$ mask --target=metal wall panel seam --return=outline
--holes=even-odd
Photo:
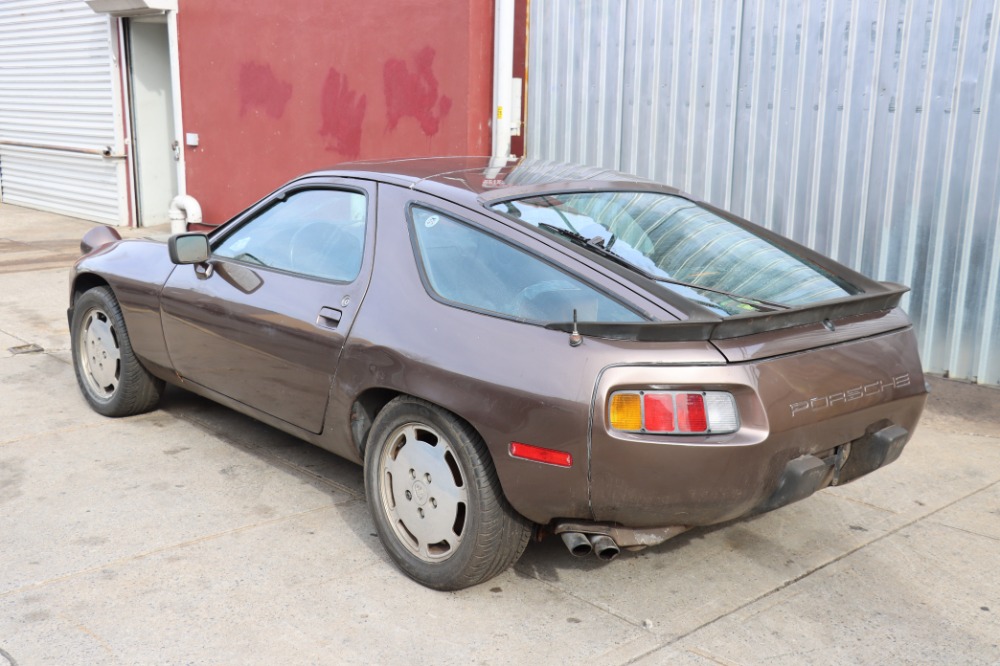
[[[696,139],[692,131],[696,124],[695,115],[697,108],[699,76],[697,76],[700,38],[703,2],[697,2],[695,6],[691,34],[690,48],[691,73],[688,89],[687,128],[684,182],[683,189],[689,192],[693,190],[694,174],[694,149],[696,144],[701,145]],[[680,44],[676,44],[678,49],[682,48]]]
[[[750,218],[753,200],[753,191],[754,165],[757,148],[757,133],[756,129],[759,122],[760,88],[762,75],[760,62],[763,43],[763,31],[762,27],[764,11],[764,2],[759,0],[757,4],[756,25],[754,39],[754,55],[752,64],[751,97],[751,111],[749,120],[748,143],[744,178],[745,186],[744,199],[741,213],[743,217]],[[766,224],[766,220],[758,220],[762,224]]]
[[[822,38],[822,52],[817,121],[814,142],[814,152],[809,194],[808,230],[806,236],[806,243],[809,247],[816,248],[818,228],[820,224],[829,224],[827,219],[820,220],[819,208],[821,175],[821,167],[825,157],[823,153],[823,139],[826,134],[825,129],[827,101],[827,93],[829,86],[833,46],[833,0],[827,0]],[[800,94],[799,100],[800,106],[803,101]],[[821,249],[828,252],[829,248],[825,247]]]
[[[985,135],[990,127],[989,115],[993,78],[987,70],[987,65],[996,61],[997,42],[1000,37],[1000,16],[993,12],[991,20],[989,46],[986,60],[981,68],[983,79],[979,101],[979,124],[977,129],[968,209],[964,223],[965,228],[960,261],[958,296],[955,318],[955,329],[957,333],[953,338],[949,368],[957,368],[959,363],[959,352],[964,342],[962,334],[966,315],[969,278],[973,268],[970,261],[973,242],[975,221],[980,193],[980,185],[983,177],[982,166],[984,154]],[[982,366],[990,348],[980,347],[971,365],[978,368]],[[993,279],[994,284],[998,278],[995,273]],[[987,326],[989,320],[984,320]]]
[[[711,41],[712,47],[710,52],[711,64],[710,84],[708,88],[708,107],[711,121],[707,135],[704,169],[706,191],[703,195],[705,199],[711,201],[717,198],[713,187],[714,181],[711,176],[714,172],[715,154],[715,138],[718,128],[715,122],[721,101],[721,95],[716,86],[720,79],[719,74],[723,49],[722,10],[723,0],[715,0],[712,18],[712,28],[715,38]]]
[[[680,59],[679,46],[681,42],[681,21],[675,19],[672,44],[670,92],[672,97],[676,102],[678,96],[680,73]],[[675,102],[671,106],[671,112],[668,117],[669,122],[667,152],[672,153],[676,150],[677,142],[677,120],[678,110]],[[669,182],[678,183],[679,177],[676,171],[676,161],[671,153],[666,156],[667,162],[667,178]],[[658,58],[663,56],[658,53]]]
[[[563,136],[563,143],[561,157],[562,161],[571,162],[578,158],[572,138],[579,135],[579,129],[575,123],[575,100],[573,96],[575,77],[579,75],[576,57],[578,40],[570,38],[568,34],[565,41],[567,65],[565,70],[566,74],[566,83],[564,87],[562,120],[569,132]],[[568,3],[568,25],[575,25],[578,5],[574,3]]]
[[[640,173],[639,159],[648,159],[655,146],[655,142],[651,141],[646,145],[650,150],[643,153],[638,135],[644,125],[642,121],[643,109],[643,97],[648,91],[651,96],[656,94],[655,89],[651,90],[644,86],[642,59],[649,49],[643,48],[643,29],[649,22],[642,20],[645,10],[644,4],[641,0],[637,3],[626,2],[622,36],[622,43],[627,44],[631,41],[636,46],[620,53],[621,83],[623,94],[623,102],[629,102],[629,109],[622,109],[622,123],[616,127],[618,141],[616,155],[620,170],[632,173]],[[630,94],[625,99],[626,80]],[[656,124],[650,123],[650,131],[656,131]],[[627,115],[628,121],[623,120]]]
[[[1000,285],[1000,193],[994,191],[997,206],[992,215],[994,231],[991,267],[988,275],[993,276],[988,282],[981,336],[983,350],[977,370],[978,382],[986,381],[992,384],[1000,384],[1000,372],[992,377],[988,374],[991,366],[1000,367],[1000,351],[993,344],[995,332],[994,322],[997,316],[998,301],[1000,297],[998,289]],[[994,77],[1000,76],[1000,46],[995,32],[984,69],[987,73],[992,72]],[[993,16],[994,31],[1000,23],[1000,0],[995,0]],[[1000,188],[1000,175],[994,181],[994,188]],[[993,109],[994,115],[1000,113],[999,109]]]
[[[913,8],[917,2],[908,2],[906,6],[906,13],[904,19],[897,74],[898,84],[896,94],[896,100],[889,151],[889,167],[887,175],[887,187],[883,204],[882,220],[875,222],[880,225],[879,252],[876,264],[878,280],[887,280],[890,243],[893,237],[893,208],[896,195],[898,166],[900,149],[899,145],[904,117],[908,111],[905,107],[905,96],[908,80],[909,59],[907,55],[913,30]]]
[[[746,0],[738,0],[737,5],[736,28],[736,40],[733,48],[735,57],[732,79],[732,98],[730,116],[730,123],[731,135],[727,157],[724,208],[731,209],[733,192],[733,183],[736,177],[735,170],[735,160],[737,129],[737,112],[739,104],[739,93],[743,32],[743,12]]]
[[[840,257],[840,243],[842,232],[842,221],[844,213],[845,185],[845,177],[851,124],[846,116],[852,108],[853,97],[852,92],[853,88],[850,84],[856,74],[856,66],[858,42],[857,37],[860,33],[859,14],[861,2],[856,0],[852,4],[852,9],[847,58],[847,68],[843,95],[845,114],[845,119],[840,126],[837,168],[834,189],[834,211],[832,225],[830,255],[835,258]]]
[[[803,3],[803,12],[801,22],[797,28],[799,32],[798,66],[796,74],[796,81],[793,122],[792,150],[790,154],[794,160],[787,189],[786,217],[790,217],[792,225],[804,222],[794,219],[801,169],[794,166],[799,163],[798,157],[800,153],[802,140],[802,129],[805,107],[805,81],[809,63],[808,55],[811,49],[809,35],[811,2],[807,0]],[[804,221],[807,226],[807,235],[813,234],[816,223],[815,215],[810,215]],[[819,72],[823,71],[822,62],[826,60],[826,54],[824,49]],[[813,180],[815,180],[815,155],[814,163],[808,166],[814,171]],[[822,91],[823,78],[821,73],[819,86]],[[822,136],[818,130],[816,136],[817,140]],[[820,35],[821,45],[825,36]]]
[[[646,20],[647,4],[641,0],[625,3],[624,41],[636,45],[622,54],[623,81],[628,81],[631,91],[628,127],[622,126],[619,133],[620,143],[619,161],[622,169],[631,173],[641,173],[643,169],[639,160],[650,160],[650,154],[657,145],[651,140],[647,145],[648,151],[643,151],[643,143],[639,137],[642,130],[649,126],[651,130],[659,130],[653,122],[646,122],[645,108],[655,106],[656,87],[647,86],[644,74],[646,59],[650,59],[654,67],[658,66],[660,60],[656,48],[644,48],[643,44],[645,28],[657,22]],[[656,118],[656,113],[650,113],[650,118]],[[658,9],[654,3],[654,12]],[[646,95],[650,96],[647,104]]]
[[[914,185],[909,214],[906,250],[903,256],[903,265],[901,271],[902,278],[908,281],[914,280],[915,259],[918,235],[921,233],[920,224],[921,202],[927,164],[928,137],[933,91],[932,81],[937,59],[937,49],[933,47],[940,39],[941,3],[933,2],[931,26],[925,74],[924,92],[921,103],[922,115],[918,131],[915,168]],[[903,301],[903,307],[908,309],[912,294],[907,294]]]
[[[771,100],[770,127],[768,146],[768,163],[767,170],[764,176],[766,180],[766,190],[764,215],[760,222],[770,229],[779,230],[777,224],[774,213],[774,204],[776,177],[777,148],[780,143],[778,137],[780,126],[782,103],[781,95],[784,71],[785,50],[783,40],[787,24],[786,19],[788,12],[787,0],[780,0],[777,33],[774,37],[776,42],[775,47],[777,58],[773,65],[774,71],[774,83]]]
[[[579,107],[579,127],[576,136],[593,136],[588,125],[589,119],[589,107],[591,91],[586,79],[589,73],[590,57],[592,49],[582,47],[579,51],[579,67],[575,67],[576,75],[581,78],[579,89],[585,91],[585,98],[576,104],[571,104],[572,107]],[[574,160],[592,164],[590,152],[592,148],[589,142],[579,142],[579,148],[575,151]],[[584,35],[591,41],[595,38],[593,20],[593,6],[583,14]],[[599,142],[596,156],[600,165],[601,152]],[[601,21],[599,31],[607,22]],[[603,87],[603,79],[598,83]],[[605,6],[601,5],[599,9],[603,10]],[[601,35],[596,35],[599,39]]]
[[[933,253],[930,274],[930,284],[926,292],[927,304],[924,321],[928,324],[923,327],[921,355],[925,363],[932,357],[936,329],[931,323],[936,322],[939,302],[937,295],[940,290],[944,249],[944,238],[948,222],[947,215],[951,192],[950,184],[945,181],[939,207],[932,226],[933,232]],[[959,125],[957,109],[959,105],[961,90],[959,79],[965,63],[966,49],[961,46],[965,41],[965,35],[969,30],[969,21],[960,19],[958,58],[956,65],[946,148],[946,154],[943,173],[947,177],[952,171],[957,148],[955,140]],[[971,14],[971,5],[974,0],[967,0],[965,16]]]
[[[651,134],[648,144],[649,150],[646,158],[648,165],[647,173],[659,175],[664,173],[663,162],[666,157],[667,173],[672,169],[672,161],[667,157],[673,149],[672,136],[674,125],[672,112],[663,113],[664,108],[661,95],[664,88],[662,84],[663,44],[664,27],[667,23],[665,16],[664,3],[655,2],[653,26],[654,32],[654,47],[650,49],[652,56],[652,75],[647,83],[652,91],[649,127]],[[630,152],[634,155],[638,155],[643,143],[640,139],[640,133],[632,131],[633,145]],[[674,110],[674,105],[669,100],[673,98],[675,90],[672,83],[667,92],[667,109]],[[663,134],[661,126],[665,120],[667,127],[667,145],[665,150],[660,150]],[[639,86],[644,79],[641,67],[636,66],[635,79]],[[637,34],[645,29],[643,21],[635,20]],[[674,11],[674,24],[676,24],[676,5]],[[640,63],[638,50],[636,64]],[[635,161],[638,165],[638,156]]]
[[[640,74],[640,59],[645,52],[637,35],[635,41],[635,48],[621,50],[617,52],[621,75],[617,83],[621,102],[618,108],[614,135],[616,140],[615,153],[619,169],[631,173],[639,173],[638,163],[639,155],[637,149],[639,142],[636,135],[641,125],[640,120],[643,89]],[[637,17],[641,13],[641,1],[639,10],[631,9],[632,5],[627,3],[621,23],[621,44],[628,44],[629,35],[637,34],[637,24],[642,23]],[[626,90],[630,91],[626,98]]]
[[[559,29],[559,21],[548,21],[553,29],[547,31],[551,34],[550,47],[551,59],[554,65],[551,70],[546,98],[549,102],[550,115],[546,133],[548,148],[545,154],[553,158],[557,157],[556,146],[557,134],[557,119],[560,111],[562,100],[560,96],[556,74],[561,71],[565,71],[565,67],[560,67],[560,47],[563,37],[563,31]],[[551,8],[553,13],[559,11],[559,6],[546,2],[545,7]]]
[[[590,55],[590,49],[586,49],[587,64],[583,71],[588,71],[593,67],[597,66],[597,90],[588,90],[581,118],[582,125],[587,131],[589,136],[597,137],[596,144],[593,148],[593,154],[584,146],[584,155],[588,156],[586,164],[604,164],[604,134],[601,130],[606,124],[604,109],[607,103],[600,91],[607,90],[608,80],[608,69],[605,58],[594,63]],[[602,49],[597,51],[597,56],[607,52],[608,37],[606,32],[608,24],[607,15],[608,8],[607,4],[602,4],[600,19],[598,23],[598,36],[602,45]],[[587,31],[588,35],[593,29],[593,19],[588,12],[587,19],[589,25]],[[589,126],[593,122],[595,131],[591,132]],[[592,114],[590,106],[596,106]]]
[[[871,173],[871,163],[872,145],[874,137],[875,113],[878,102],[879,80],[879,73],[884,45],[883,40],[887,9],[887,4],[884,0],[880,3],[881,15],[878,24],[879,28],[876,39],[875,56],[866,130],[866,136],[862,182],[862,190],[860,198],[858,230],[853,256],[853,265],[860,266],[862,258],[867,218],[867,206]]]
[[[556,132],[558,139],[558,160],[564,162],[570,162],[580,158],[574,138],[579,136],[576,102],[579,79],[578,40],[573,38],[573,34],[565,34],[560,44],[565,65],[557,72],[560,85],[560,112],[556,127],[566,131]],[[566,3],[566,25],[581,26],[582,17],[577,3]]]
[[[620,91],[621,103],[616,116],[620,121],[614,128],[613,138],[618,148],[615,154],[620,170],[631,173],[638,173],[637,161],[638,157],[634,148],[637,142],[635,135],[639,128],[639,108],[642,103],[642,89],[639,82],[638,73],[639,68],[637,60],[644,52],[635,34],[634,24],[637,20],[635,12],[627,2],[621,24],[622,43],[631,45],[627,49],[616,51],[616,55],[620,55],[618,64],[621,78],[615,83]]]
[[[625,58],[627,43],[627,29],[628,9],[627,4],[619,7],[618,60],[617,58],[618,74],[616,84],[617,99],[616,104],[616,122],[621,128],[623,117],[623,97],[625,74]],[[620,130],[613,133],[616,142],[613,153],[614,157],[613,168],[619,168],[622,162],[623,140],[622,134]]]
[[[526,128],[526,142],[525,151],[526,155],[548,155],[552,153],[544,148],[543,142],[548,140],[548,125],[547,118],[551,105],[542,106],[542,99],[549,99],[545,84],[550,76],[551,66],[547,66],[550,60],[545,46],[555,39],[554,35],[542,41],[537,38],[537,33],[547,28],[547,24],[541,16],[540,2],[529,2],[529,11],[533,12],[529,20],[530,28],[527,47],[530,60],[526,64],[533,69],[527,76],[529,89],[525,121],[532,126]]]
[[[993,83],[997,73],[997,43],[1000,39],[1000,0],[994,4],[990,28],[990,44],[982,70],[984,81],[982,98],[979,104],[979,130],[976,135],[976,159],[973,171],[973,188],[972,201],[977,202],[979,198],[979,186],[986,177],[982,167],[990,107],[993,91]],[[979,358],[976,364],[976,379],[985,379],[990,360],[990,353],[998,353],[993,347],[993,320],[996,315],[997,299],[997,275],[1000,271],[1000,218],[1000,205],[993,215],[993,258],[988,275],[988,284],[980,338]],[[976,215],[977,206],[969,206],[970,219]],[[973,266],[967,265],[963,275],[969,272]],[[1000,377],[995,379],[1000,384]]]

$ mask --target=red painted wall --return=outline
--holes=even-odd
[[[430,155],[488,155],[491,141],[493,3],[486,0],[349,0],[181,0],[178,24],[184,131],[199,134],[200,146],[185,148],[188,192],[201,202],[206,222],[219,224],[289,179],[304,172],[349,160]]]

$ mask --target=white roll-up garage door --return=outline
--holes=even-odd
[[[5,202],[117,225],[127,223],[124,169],[124,160],[119,158],[122,144],[115,53],[109,16],[96,14],[81,0],[1,0],[0,5],[0,198]]]

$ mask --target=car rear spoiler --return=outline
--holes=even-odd
[[[909,291],[908,287],[893,283],[877,283],[886,289],[875,293],[866,293],[783,310],[743,314],[725,318],[708,319],[702,318],[671,322],[620,323],[616,322],[559,322],[546,325],[547,329],[571,333],[575,331],[585,336],[632,341],[661,342],[724,340],[770,331],[784,329],[852,316],[884,311],[897,307],[903,295]]]

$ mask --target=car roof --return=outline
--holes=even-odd
[[[364,178],[392,183],[433,194],[465,205],[480,204],[489,205],[500,201],[547,194],[583,191],[651,191],[679,193],[673,189],[636,176],[605,168],[542,160],[495,158],[483,156],[428,157],[350,162],[308,174],[302,177],[325,176]]]

